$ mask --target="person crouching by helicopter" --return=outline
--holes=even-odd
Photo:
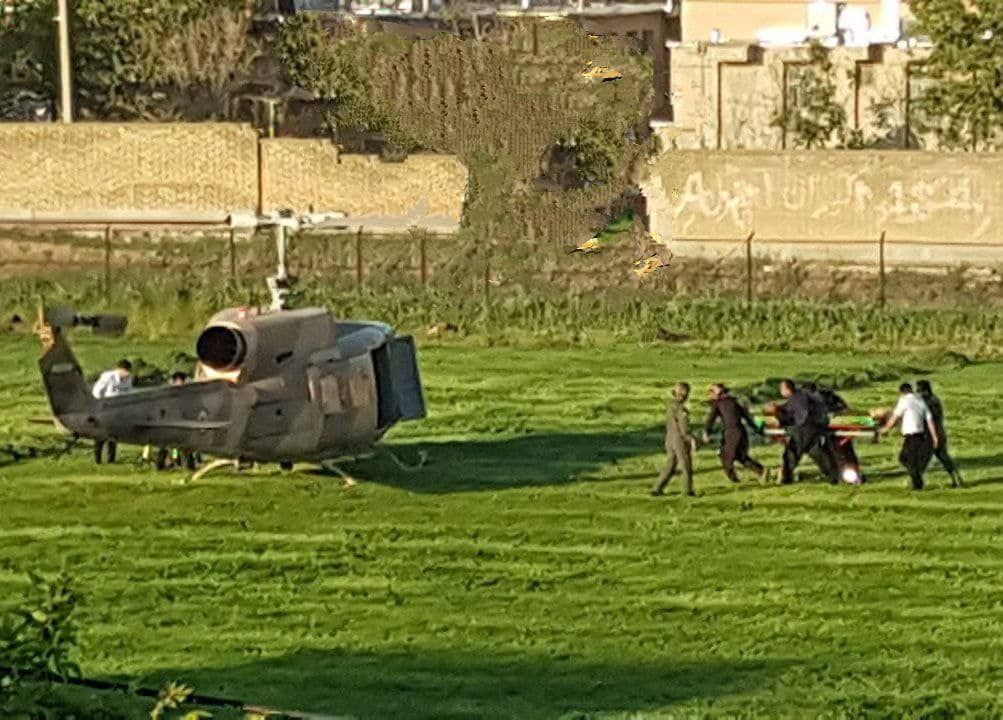
[[[102,373],[93,387],[92,392],[93,397],[99,399],[117,396],[131,391],[133,386],[132,365],[128,359],[121,359],[115,368]],[[113,439],[106,440],[95,440],[95,464],[101,464],[103,450],[107,447],[107,463],[115,463],[118,443]]]
[[[189,451],[183,451],[177,448],[159,448],[155,462],[155,465],[158,470],[166,469],[169,465],[175,467],[183,465],[189,470],[193,471],[197,469],[200,459],[196,453]],[[172,374],[171,383],[174,386],[180,386],[188,383],[188,374],[179,371]]]

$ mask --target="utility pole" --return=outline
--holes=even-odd
[[[71,88],[71,69],[68,24],[69,20],[68,0],[58,0],[58,15],[56,19],[59,25],[58,29],[59,41],[60,71],[61,101],[60,108],[60,117],[62,122],[71,124],[73,114]]]

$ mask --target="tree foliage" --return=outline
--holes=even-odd
[[[286,22],[273,47],[291,84],[313,93],[319,99],[332,101],[335,109],[329,114],[328,123],[331,132],[343,138],[350,133],[383,135],[391,152],[405,153],[416,148],[417,144],[412,135],[405,131],[397,116],[366,81],[362,70],[365,66],[358,62],[365,43],[379,42],[390,43],[400,42],[389,36],[365,37],[352,33],[333,38],[316,17],[300,13]]]
[[[796,149],[820,149],[830,147],[856,147],[860,145],[859,132],[849,127],[847,114],[843,105],[837,101],[836,70],[828,49],[815,41],[809,48],[809,63],[799,69],[798,95],[794,98],[789,91],[785,106],[774,119],[773,125],[784,129]]]
[[[246,69],[258,48],[250,36],[251,0],[78,0],[71,4],[70,30],[74,96],[82,118],[167,120],[178,116],[177,104],[171,102],[171,95],[200,89],[218,95],[225,84]],[[0,95],[13,87],[25,87],[55,98],[58,78],[56,51],[55,0],[40,0],[18,5],[0,39]]]
[[[933,44],[929,57],[918,69],[918,75],[927,80],[925,90],[912,101],[922,128],[934,132],[943,146],[954,149],[985,150],[1003,147],[1003,0],[913,0],[911,7],[917,21],[916,34],[929,38]]]
[[[586,187],[607,182],[612,178],[616,165],[616,154],[623,142],[624,129],[616,127],[615,118],[593,115],[585,117],[577,126],[558,132],[555,148],[567,154],[571,159],[575,177],[571,187]]]
[[[0,0],[0,95],[19,88],[37,91],[51,91],[56,86],[57,64],[55,25],[52,21],[54,3],[43,2],[33,3],[10,3],[5,0]]]

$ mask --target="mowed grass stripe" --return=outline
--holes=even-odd
[[[1000,634],[1002,465],[991,434],[1003,428],[994,389],[1002,366],[972,366],[931,376],[947,403],[954,455],[961,458],[971,489],[946,491],[943,473],[930,472],[931,491],[910,496],[896,467],[897,438],[879,446],[857,445],[875,481],[859,489],[808,483],[790,488],[726,483],[710,450],[698,455],[697,500],[645,496],[660,465],[665,392],[675,379],[691,380],[701,400],[704,383],[723,378],[738,387],[770,376],[905,364],[901,357],[707,354],[664,346],[623,345],[618,348],[524,351],[438,347],[420,351],[431,411],[428,421],[394,429],[388,441],[406,459],[425,448],[431,463],[417,474],[404,474],[381,458],[347,467],[363,484],[346,492],[336,478],[264,468],[240,477],[219,475],[185,487],[171,485],[181,474],[91,465],[86,445],[67,458],[0,466],[0,607],[15,604],[28,568],[53,572],[65,562],[80,586],[84,670],[91,675],[141,676],[150,684],[179,678],[204,691],[280,706],[367,717],[559,717],[575,710],[641,717],[824,717],[840,708],[882,707],[894,718],[952,701],[976,716],[997,700],[1003,640]],[[0,338],[0,370],[7,369],[0,426],[17,436],[56,440],[49,431],[23,422],[43,409],[31,345]],[[866,407],[893,403],[897,380],[846,391],[848,400]],[[100,340],[80,344],[84,366],[95,371],[121,353]],[[145,357],[163,357],[186,342],[141,345]],[[775,466],[780,448],[768,445],[753,452]],[[704,408],[694,403],[694,425],[703,420]]]

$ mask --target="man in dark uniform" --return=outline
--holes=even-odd
[[[853,439],[849,437],[840,438],[827,427],[826,441],[830,444],[837,471],[841,474],[845,471],[850,473],[850,477],[856,476],[861,483],[867,481],[862,471],[860,462],[855,450]],[[812,382],[805,382],[802,387],[821,401],[825,406],[829,423],[836,416],[851,411],[848,403],[832,389],[818,386]]]
[[[780,482],[786,484],[794,482],[794,471],[802,457],[806,454],[812,458],[828,480],[832,483],[839,483],[838,467],[833,453],[828,415],[825,405],[818,396],[803,389],[799,390],[791,379],[786,379],[780,383],[780,393],[788,401],[778,409],[778,418],[781,425],[788,430],[788,438],[783,455],[783,465],[781,469]]]
[[[666,486],[681,465],[683,474],[683,491],[688,496],[695,496],[693,488],[692,449],[696,442],[689,429],[689,415],[685,405],[690,392],[690,386],[686,383],[677,383],[667,404],[665,446],[667,457],[667,463],[651,491],[651,495],[656,496],[662,495]]]
[[[716,383],[710,387],[712,406],[704,429],[703,440],[707,444],[718,417],[722,420],[723,431],[719,456],[726,475],[731,482],[736,483],[740,482],[734,466],[738,462],[757,473],[762,478],[766,472],[765,467],[749,456],[749,438],[745,425],[757,432],[760,432],[752,417],[722,383]]]
[[[828,388],[818,386],[812,382],[805,382],[802,387],[810,393],[814,394],[825,406],[828,413],[832,416],[847,412],[849,407],[845,400],[834,391]]]
[[[931,383],[926,380],[918,380],[917,385],[918,394],[925,403],[932,416],[939,443],[934,450],[934,455],[951,478],[953,488],[962,488],[962,479],[955,463],[949,453],[947,445],[947,437],[944,424],[944,410],[941,400],[933,393]]]

